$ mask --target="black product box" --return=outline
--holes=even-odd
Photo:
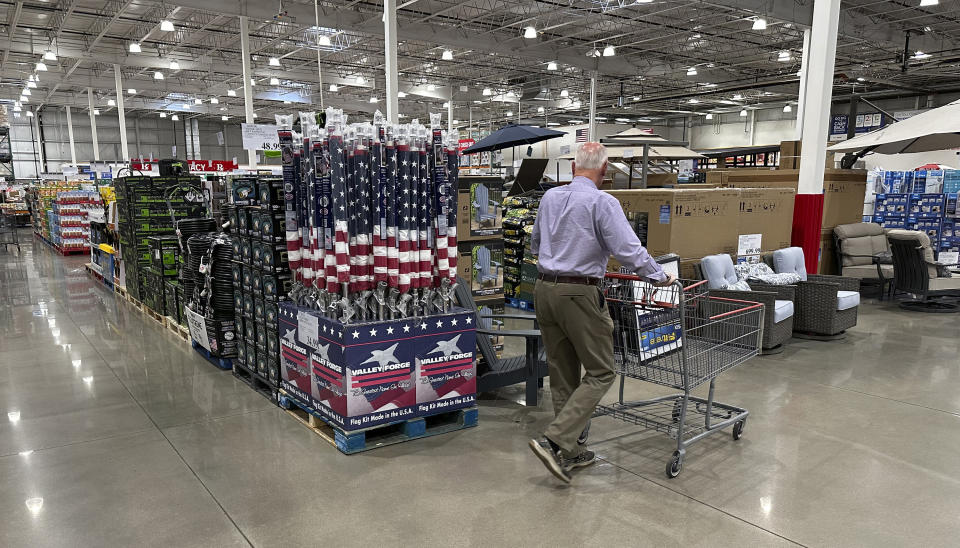
[[[220,204],[220,226],[226,224],[224,231],[229,234],[236,234],[236,219],[235,208],[237,207],[232,204]]]
[[[240,340],[237,345],[237,362],[243,366],[246,362],[246,345]]]
[[[497,176],[460,176],[458,182],[457,208],[458,240],[463,241],[480,238],[486,238],[502,234],[503,229],[502,225],[503,217],[502,198],[503,180]]]
[[[179,306],[177,298],[179,282],[167,280],[164,285],[164,294],[166,315],[174,319],[175,323],[182,325],[185,323],[180,315]]]
[[[248,369],[255,370],[256,364],[256,358],[257,354],[255,345],[250,342],[245,343],[246,351],[246,359],[245,364]]]
[[[260,349],[260,345],[258,345],[258,352],[256,362],[256,372],[261,376],[266,378],[268,373],[267,370],[267,366],[268,360],[265,351],[261,352]]]
[[[253,320],[254,308],[254,300],[253,296],[249,293],[245,293],[243,296],[243,305],[242,316],[246,319]]]
[[[270,383],[274,386],[278,386],[279,382],[279,362],[270,361],[267,365],[268,370],[267,374],[267,378]]]
[[[285,198],[282,178],[261,178],[258,182],[258,190],[259,204],[263,209],[283,210],[285,205]]]
[[[169,177],[185,175],[189,175],[189,167],[186,161],[175,159],[160,159],[158,163],[159,171],[161,177]]]
[[[261,236],[261,229],[262,215],[260,209],[257,207],[250,206],[248,216],[248,235],[255,240],[259,240]]]
[[[249,214],[246,206],[238,206],[236,211],[237,217],[237,232],[242,236],[249,236]]]
[[[232,203],[239,206],[252,205],[257,203],[257,188],[256,190],[257,181],[256,177],[234,177],[231,181],[231,191]]]
[[[260,228],[261,239],[265,242],[285,242],[285,214],[281,212],[273,212],[261,211],[261,223]]]
[[[249,343],[256,340],[256,325],[255,321],[251,318],[246,318],[243,323],[244,329],[244,340]]]
[[[233,259],[238,261],[242,259],[242,246],[243,238],[235,235],[232,239],[231,243],[233,251]]]
[[[271,270],[277,272],[284,272],[289,271],[288,251],[285,243],[277,244],[261,243],[261,265],[264,270]]]
[[[252,257],[252,243],[249,238],[243,237],[245,238],[241,238],[241,256],[240,260],[244,263],[250,264]]]
[[[280,352],[278,332],[274,329],[270,329],[269,323],[267,326],[266,346],[268,358],[272,361],[279,361],[279,352]]]
[[[244,306],[244,296],[242,290],[234,289],[234,309],[237,316],[242,315],[243,310]]]
[[[264,355],[266,351],[267,341],[267,332],[265,324],[261,321],[256,321],[255,324],[256,328],[255,331],[255,341],[258,347],[264,347]]]
[[[251,267],[247,265],[241,265],[241,287],[243,291],[248,292],[253,291],[253,277],[256,270]]]
[[[254,302],[254,320],[259,323],[265,323],[265,317],[264,313],[265,309],[265,302],[263,298],[255,297]]]
[[[252,265],[256,268],[262,268],[263,264],[264,243],[259,241],[251,241],[251,259]]]
[[[264,323],[267,325],[268,329],[277,329],[277,320],[278,308],[276,302],[264,301]]]
[[[474,296],[504,294],[504,273],[503,269],[504,253],[504,244],[502,240],[479,240],[458,243],[458,253],[457,266],[458,276],[470,284],[471,291]]]
[[[238,337],[241,341],[246,340],[246,326],[249,320],[245,320],[241,315],[235,315],[235,320],[236,332]]]
[[[178,275],[179,271],[180,254],[179,241],[176,236],[154,236],[147,238],[150,246],[151,265],[154,270],[165,277],[174,277]]]
[[[251,287],[250,291],[258,298],[263,294],[263,275],[262,271],[254,268],[252,271],[252,280]]]
[[[286,300],[292,285],[291,275],[287,274],[282,274],[263,272],[263,293],[265,300],[273,302]]]
[[[242,287],[243,277],[243,264],[235,261],[231,265],[231,269],[232,281],[234,288]]]

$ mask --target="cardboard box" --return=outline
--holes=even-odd
[[[467,241],[475,239],[481,239],[502,234],[502,223],[503,215],[502,198],[503,180],[498,176],[460,176],[458,184],[458,190],[457,229],[459,241]]]
[[[839,274],[837,266],[836,255],[836,251],[833,236],[833,229],[825,229],[821,231],[819,263],[818,274],[829,274],[834,275]]]
[[[866,191],[866,185],[865,172],[859,171],[864,176],[860,180],[824,180],[824,201],[822,229],[831,229],[842,224],[857,223],[861,221],[863,205]]]
[[[475,300],[478,310],[479,316],[488,315],[500,315],[505,314],[505,299],[500,296],[493,296],[489,297],[480,297]],[[504,320],[496,318],[488,319],[480,318],[479,326],[484,329],[504,330]],[[496,336],[490,335],[491,343],[498,357],[502,357],[505,340],[504,336]],[[477,353],[478,359],[483,359],[480,355],[478,346]]]
[[[737,249],[740,200],[740,191],[735,189],[716,189],[696,190],[674,189],[645,189],[641,190],[621,190],[608,192],[620,201],[628,220],[642,242],[653,256],[676,252],[682,259],[700,257],[717,253],[736,253]]]
[[[739,190],[740,198],[740,204],[738,230],[739,236],[754,234],[759,234],[761,238],[760,252],[769,252],[791,246],[793,216],[795,200],[795,190],[787,188],[777,188],[755,189],[744,188]]]
[[[318,315],[315,311],[299,308],[291,303],[281,303],[279,307],[281,367],[281,387],[331,422],[346,430],[355,430],[474,405],[476,399],[475,324],[473,311],[457,309],[448,314],[388,321],[347,324]]]
[[[458,257],[457,261],[458,275],[464,280],[470,284],[472,295],[477,296],[504,294],[504,244],[502,240],[491,239],[474,241],[458,242]]]

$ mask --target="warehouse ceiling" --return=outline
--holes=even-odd
[[[804,31],[811,23],[813,0],[764,1],[612,0],[397,0],[402,114],[423,118],[452,97],[459,126],[497,124],[518,116],[528,122],[551,123],[585,119],[591,73],[598,74],[598,116],[626,123],[754,108],[780,108],[797,100]],[[223,0],[153,2],[142,0],[0,1],[0,15],[5,39],[0,60],[0,100],[12,103],[35,76],[27,108],[88,107],[87,89],[92,89],[95,108],[107,112],[116,94],[114,64],[120,65],[127,115],[158,115],[159,111],[238,120],[243,116],[239,14],[250,17],[255,109],[261,122],[275,114],[319,109],[321,103],[365,116],[384,105],[382,0],[326,0],[318,2]],[[845,0],[841,7],[834,97],[863,93],[873,97],[928,95],[960,89],[960,0],[941,0],[937,6],[919,7],[919,1]],[[161,20],[173,23],[173,31],[161,29]]]

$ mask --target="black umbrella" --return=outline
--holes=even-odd
[[[472,146],[466,149],[461,153],[466,154],[498,150],[516,146],[527,145],[545,140],[563,136],[564,132],[532,126],[510,124],[493,133]]]

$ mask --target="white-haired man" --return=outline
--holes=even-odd
[[[569,483],[571,470],[594,463],[594,453],[585,448],[589,420],[596,406],[616,378],[613,360],[613,325],[599,284],[606,270],[608,258],[612,255],[624,266],[659,285],[668,285],[674,282],[650,256],[631,228],[618,201],[612,195],[598,190],[607,171],[607,150],[601,143],[589,142],[578,147],[573,168],[573,179],[571,184],[550,189],[541,200],[532,236],[532,252],[539,255],[538,266],[539,274],[535,292],[535,310],[546,349],[550,372],[550,386],[555,414],[542,439],[530,441],[530,447],[552,474]],[[581,380],[581,363],[585,372]]]

